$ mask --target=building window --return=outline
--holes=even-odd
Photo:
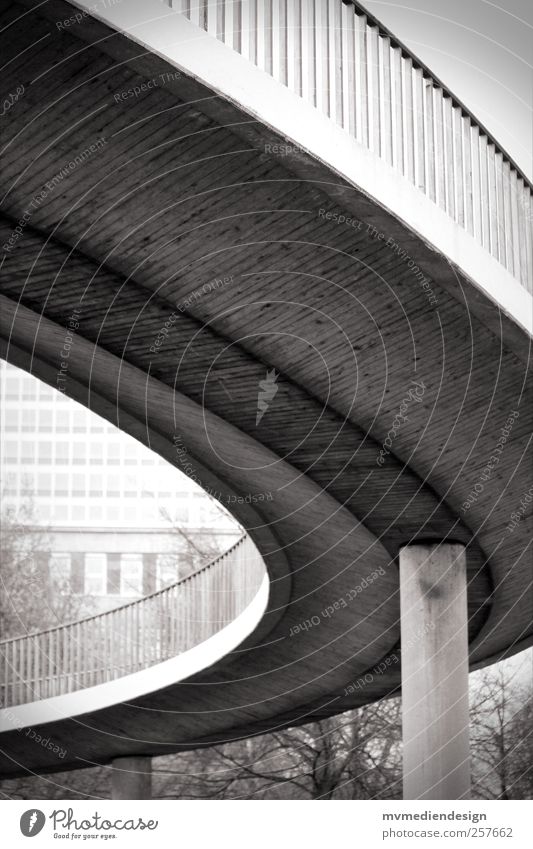
[[[38,459],[40,464],[50,464],[52,460],[52,443],[48,441],[44,441],[39,443],[38,448]]]
[[[85,476],[81,474],[74,474],[72,477],[73,496],[85,496]]]
[[[22,444],[22,448],[21,463],[35,463],[35,442],[28,442],[24,441]]]
[[[71,587],[71,561],[70,554],[66,553],[52,553],[49,561],[50,575],[55,586],[58,587],[61,593],[68,593]]]
[[[125,465],[132,465],[136,464],[137,460],[137,446],[134,444],[126,443],[125,448]]]
[[[64,410],[58,409],[57,413],[56,424],[56,432],[61,433],[68,433],[70,430],[69,423],[70,425],[70,416],[68,411]]]
[[[111,465],[116,465],[120,464],[120,443],[110,443],[108,446],[108,463]]]
[[[19,396],[20,382],[19,378],[7,378],[6,383],[6,400],[18,400]]]
[[[42,432],[51,432],[53,427],[53,417],[52,410],[41,410],[39,413],[39,430]]]
[[[40,394],[39,396],[41,401],[44,400],[52,400],[54,396],[53,389],[46,384],[42,383],[40,385]]]
[[[71,588],[71,593],[78,595],[82,595],[84,591],[84,555],[80,553],[73,553],[71,556],[71,568],[70,572]]]
[[[172,505],[176,521],[179,521],[187,523],[189,520],[189,498],[187,493],[176,493],[175,498]]]
[[[121,578],[120,555],[118,554],[111,553],[107,555],[107,593],[110,595],[116,595],[120,593],[121,585]]]
[[[120,594],[123,596],[141,596],[143,587],[143,560],[142,555],[132,554],[122,554],[121,560],[120,579]]]
[[[39,473],[37,477],[37,494],[40,496],[50,496],[52,488],[52,477],[50,473]]]
[[[61,497],[68,497],[69,477],[67,474],[57,474],[55,477],[55,482],[54,495]]]
[[[31,377],[25,377],[22,382],[23,388],[23,394],[22,396],[23,400],[27,400],[32,401],[37,399],[38,383],[36,379]]]
[[[5,444],[5,463],[17,463],[18,447],[16,442],[7,441]]]
[[[74,432],[85,432],[87,428],[85,411],[75,410],[73,417],[73,428]]]
[[[85,464],[86,460],[86,444],[81,442],[75,442],[73,445],[73,464]]]
[[[107,482],[107,497],[120,497],[121,485],[121,481],[119,475],[110,475]]]
[[[13,496],[17,494],[17,479],[15,473],[8,473],[5,477],[5,488],[4,493],[8,496]]]
[[[51,518],[55,525],[64,525],[65,521],[68,517],[68,506],[65,504],[54,504],[51,511]]]
[[[19,427],[19,410],[5,410],[5,427],[6,431],[18,431]]]
[[[23,410],[22,415],[21,430],[24,432],[35,431],[36,427],[36,414],[35,410]]]
[[[91,474],[90,477],[90,488],[89,495],[92,497],[101,497],[103,494],[103,480],[102,475]]]
[[[114,506],[111,506],[106,508],[106,520],[110,523],[114,522],[118,522],[120,518],[120,512],[118,507]]]
[[[69,444],[66,442],[58,442],[56,445],[56,463],[64,465],[69,463]]]
[[[86,595],[92,595],[101,596],[106,594],[107,584],[107,571],[106,554],[85,554],[85,570],[84,591]]]
[[[103,460],[103,446],[102,442],[95,442],[90,444],[90,464],[96,465],[97,464],[102,464]]]
[[[75,521],[84,521],[86,513],[85,505],[72,505],[72,519]]]

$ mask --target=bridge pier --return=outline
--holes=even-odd
[[[468,685],[468,656],[466,556],[464,546],[458,543],[423,542],[407,546],[400,550],[400,573],[402,673],[403,767],[404,799],[469,799],[470,789]]]
[[[136,756],[117,758],[112,761],[112,780],[111,799],[131,800],[151,799],[152,775],[151,757]]]

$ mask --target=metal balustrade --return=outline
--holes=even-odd
[[[168,0],[170,6],[317,108],[406,178],[487,249],[528,291],[533,292],[532,226],[533,218],[532,185],[479,122],[429,70],[379,22],[355,2],[339,0]]]
[[[0,687],[0,707],[8,707],[60,695],[100,684],[141,670],[176,656],[198,645],[236,619],[255,597],[265,576],[265,567],[261,556],[249,537],[243,536],[231,549],[189,576],[160,591],[110,611],[75,622],[0,643],[0,661],[2,672]]]

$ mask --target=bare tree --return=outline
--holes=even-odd
[[[516,682],[517,672],[512,672],[501,665],[484,671],[479,688],[475,691],[471,707],[471,745],[474,794],[480,798],[505,800],[533,798],[533,693],[531,687]]]
[[[50,572],[50,533],[48,528],[39,526],[36,517],[32,498],[29,494],[17,508],[3,500],[0,517],[0,639],[7,639],[47,628],[74,619],[82,608],[87,609],[88,599],[71,595],[67,582]]]
[[[288,729],[208,749],[158,759],[154,764],[155,775],[154,790],[157,798],[199,798],[320,799],[394,798],[399,796],[401,784],[399,701],[395,699],[370,705],[339,716],[326,718],[301,727]]]

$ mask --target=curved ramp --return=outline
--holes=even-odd
[[[71,768],[122,754],[155,754],[226,739],[335,713],[391,693],[399,686],[398,548],[416,538],[451,538],[467,545],[469,624],[472,665],[478,665],[531,644],[531,514],[512,519],[532,487],[525,459],[531,432],[529,357],[531,330],[531,186],[508,156],[442,84],[356,3],[355,10],[338,0],[312,5],[328,12],[319,22],[305,17],[311,5],[277,2],[280,41],[271,37],[273,21],[245,16],[256,4],[240,4],[244,18],[236,26],[227,2],[195,21],[154,1],[102,7],[100,22],[62,1],[39,6],[23,1],[1,6],[12,40],[7,80],[13,87],[23,65],[33,82],[16,108],[4,152],[3,243],[8,246],[2,267],[3,355],[112,421],[215,492],[248,531],[265,560],[270,580],[269,606],[255,633],[241,649],[188,680],[115,708],[46,726],[53,738],[71,743]],[[2,771],[13,773],[23,745],[17,732],[4,732]],[[65,323],[79,306],[79,329],[65,356]],[[31,751],[29,768],[58,769],[47,754]],[[365,688],[349,688],[354,679],[377,667]]]

